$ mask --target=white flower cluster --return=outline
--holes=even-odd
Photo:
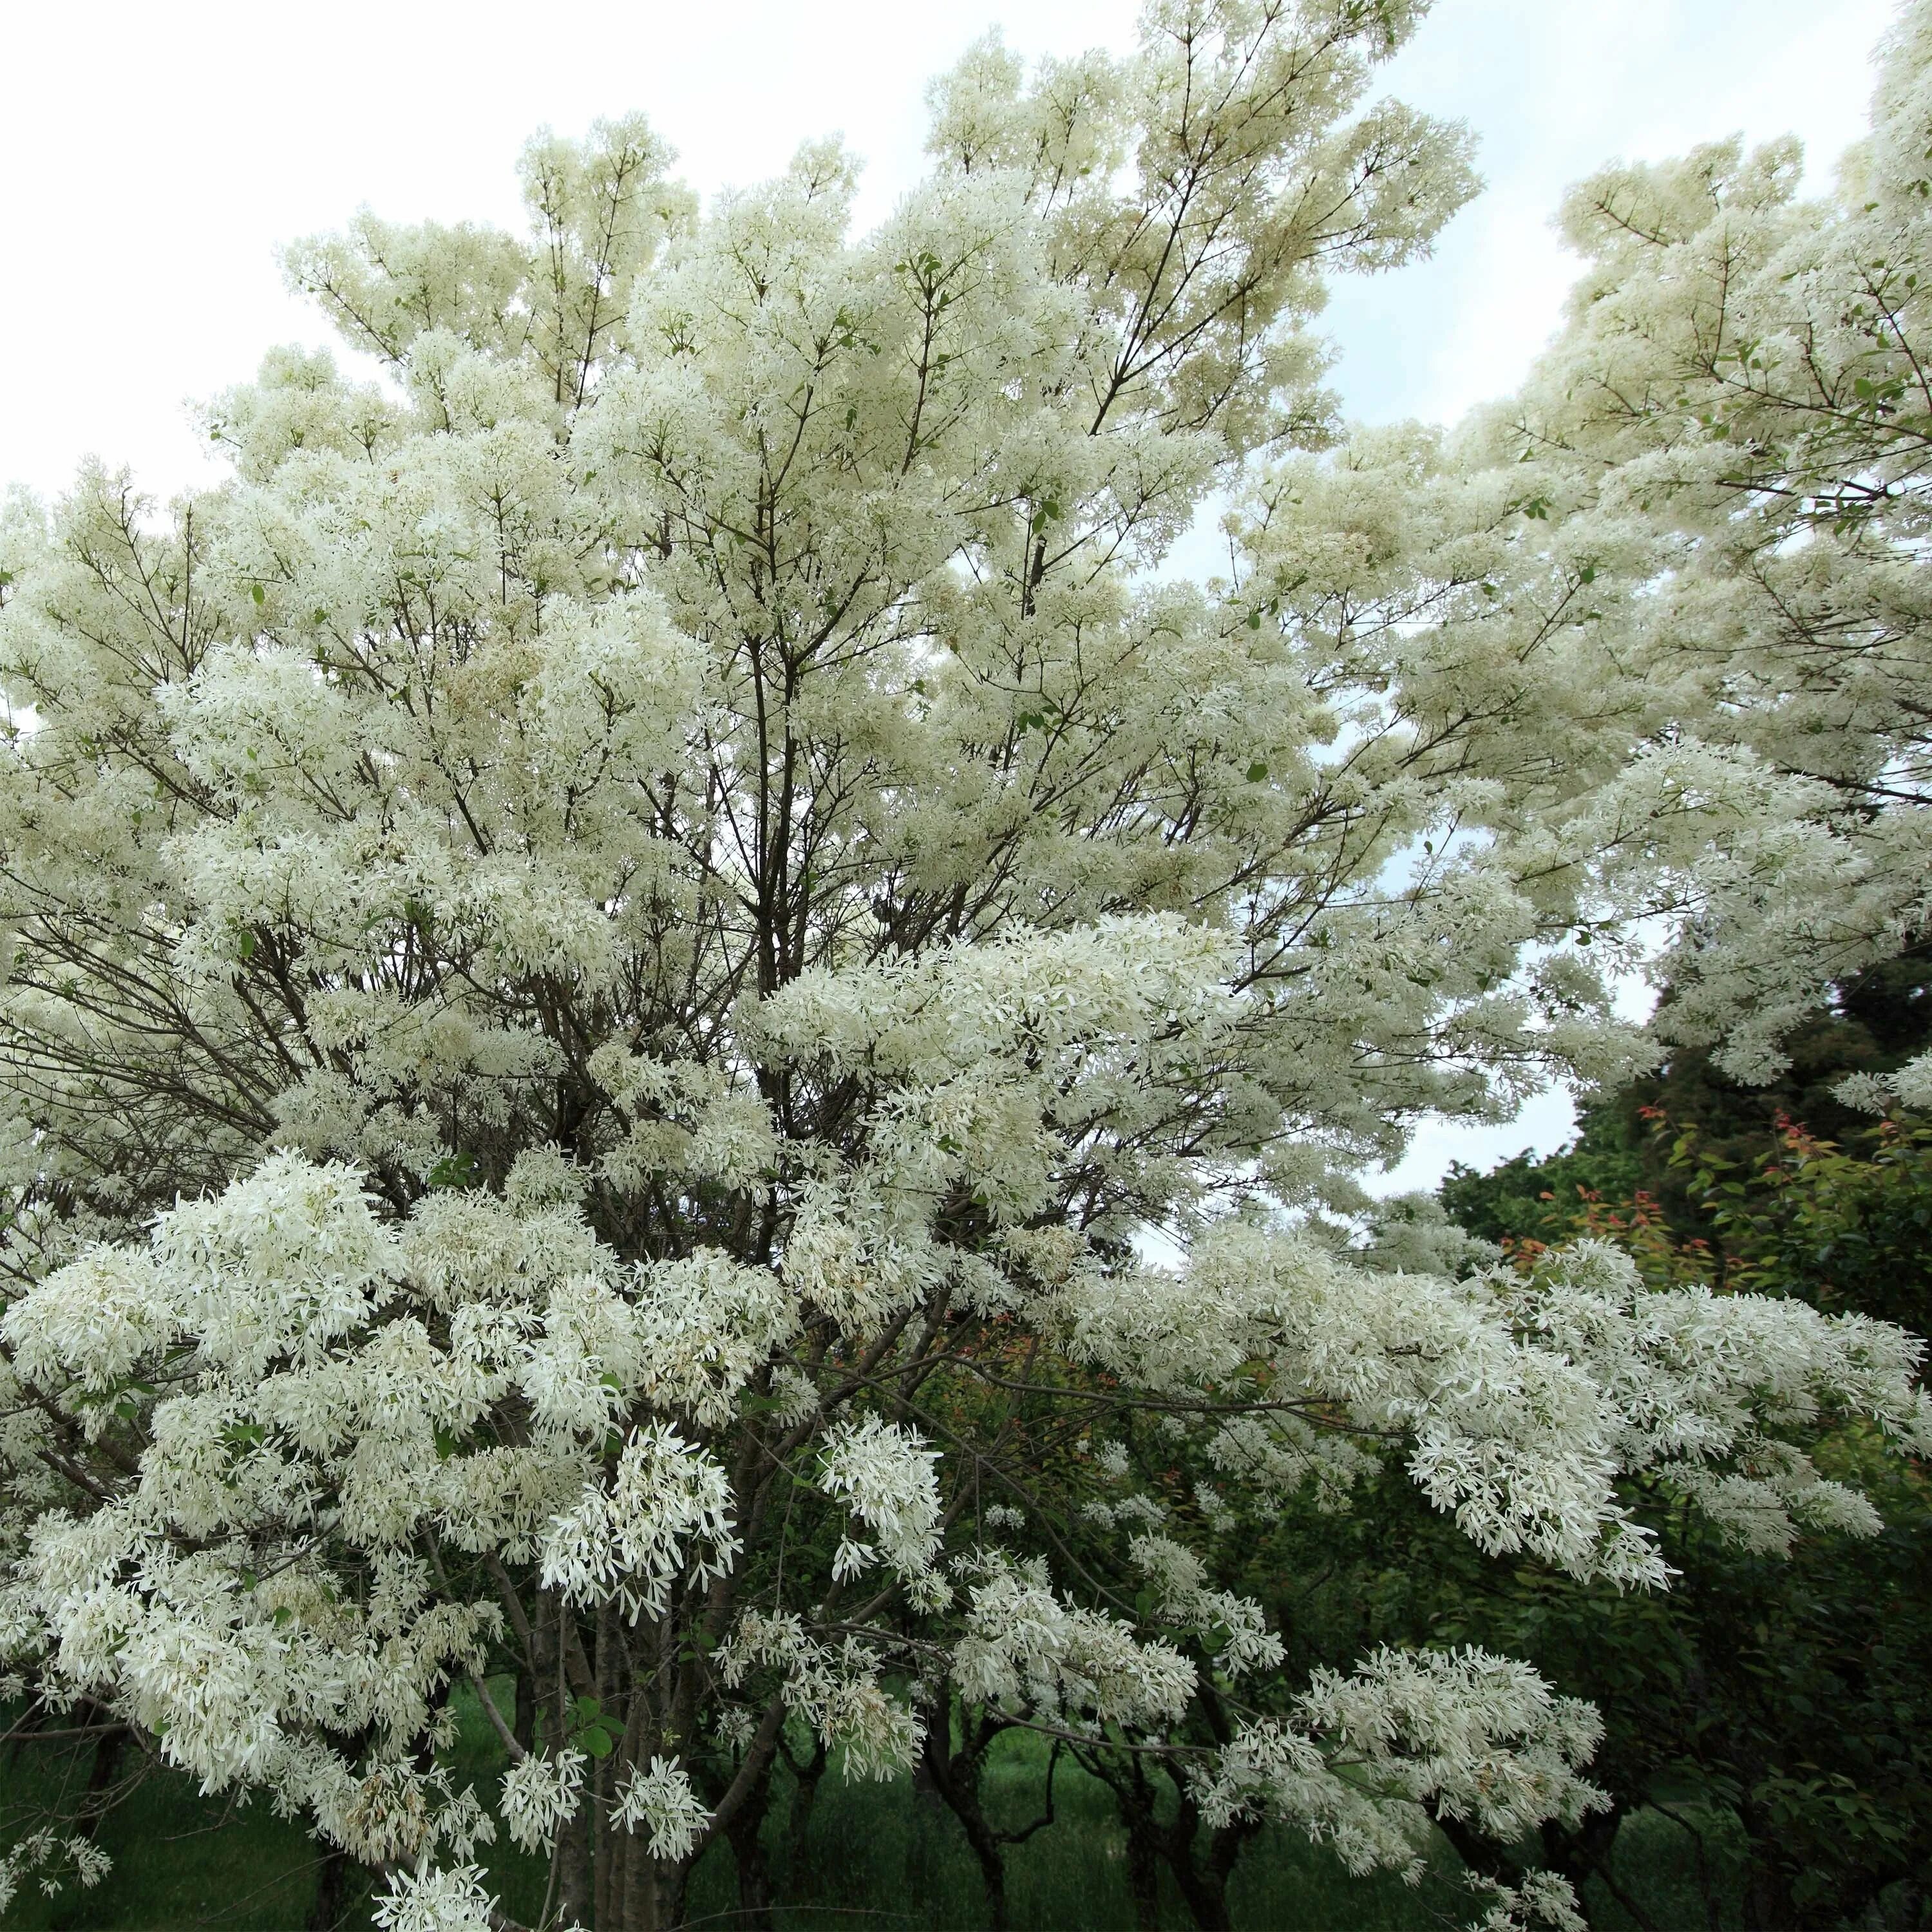
[[[784,1703],[811,1725],[828,1748],[841,1748],[844,1774],[848,1779],[886,1779],[908,1770],[916,1760],[924,1733],[922,1721],[880,1683],[881,1659],[878,1651],[850,1636],[836,1648],[809,1636],[796,1616],[746,1610],[718,1654],[721,1674],[728,1688],[740,1688],[755,1669],[778,1672]]]
[[[1205,1447],[1210,1460],[1232,1479],[1272,1499],[1309,1490],[1317,1508],[1330,1514],[1346,1509],[1356,1483],[1381,1468],[1381,1458],[1353,1436],[1317,1426],[1291,1411],[1264,1414],[1238,1415],[1220,1425]]]
[[[1168,1643],[1140,1641],[1126,1622],[1072,1604],[1053,1590],[1044,1559],[1013,1560],[997,1554],[980,1558],[967,1594],[964,1634],[952,1651],[951,1675],[965,1696],[1019,1713],[1037,1713],[1079,1724],[1156,1729],[1179,1719],[1195,1687],[1194,1667]]]
[[[423,1867],[416,1870],[398,1869],[391,1874],[386,1890],[374,1901],[373,1921],[380,1932],[493,1932],[493,1905],[479,1868],[466,1864],[449,1868]]]
[[[770,1270],[743,1268],[716,1250],[704,1250],[686,1259],[663,1263],[642,1272],[634,1306],[642,1394],[655,1405],[685,1411],[704,1427],[718,1427],[729,1419],[745,1384],[797,1331],[798,1312],[795,1298]]]
[[[634,1766],[617,1792],[614,1815],[626,1832],[646,1830],[648,1852],[653,1858],[681,1861],[695,1848],[711,1816],[698,1798],[682,1765],[655,1755],[647,1766]]]
[[[1932,1054],[1921,1054],[1888,1075],[1878,1076],[1862,1072],[1850,1075],[1838,1083],[1833,1091],[1844,1103],[1874,1113],[1885,1113],[1897,1104],[1921,1112],[1932,1108]]]
[[[38,1883],[44,1896],[57,1896],[68,1875],[84,1890],[98,1884],[112,1868],[112,1858],[88,1837],[76,1834],[62,1836],[50,1828],[43,1828],[28,1832],[0,1857],[0,1912],[4,1912],[16,1895],[24,1878],[38,1873]]]
[[[1568,1880],[1554,1873],[1538,1870],[1526,1873],[1514,1885],[1486,1877],[1472,1880],[1472,1887],[1485,1902],[1484,1916],[1477,1924],[1476,1932],[1588,1932],[1588,1923]]]
[[[873,1534],[875,1546],[843,1538],[833,1560],[835,1578],[856,1574],[880,1558],[908,1580],[926,1577],[931,1572],[939,1543],[940,1498],[934,1471],[940,1456],[914,1430],[868,1414],[856,1420],[841,1421],[828,1431],[822,1447],[820,1487],[829,1496],[845,1498],[851,1511]]]
[[[1112,1371],[1157,1387],[1226,1381],[1255,1359],[1272,1364],[1275,1392],[1342,1406],[1355,1425],[1412,1439],[1408,1466],[1426,1492],[1486,1550],[1528,1550],[1577,1574],[1655,1586],[1666,1575],[1651,1537],[1616,1498],[1615,1478],[1638,1469],[1674,1472],[1733,1522],[1756,1515],[1756,1541],[1789,1535],[1789,1504],[1846,1528],[1870,1526],[1857,1502],[1826,1484],[1784,1432],[1803,1430],[1828,1410],[1871,1418],[1909,1446],[1932,1442],[1932,1404],[1915,1380],[1920,1346],[1896,1328],[1858,1316],[1827,1317],[1796,1301],[1644,1288],[1628,1257],[1600,1244],[1552,1254],[1530,1281],[1504,1269],[1460,1281],[1357,1269],[1312,1244],[1235,1222],[1198,1244],[1184,1274],[1076,1274],[1043,1307],[1070,1348]],[[1246,1468],[1281,1487],[1312,1473],[1332,1490],[1370,1462],[1360,1450],[1322,1448],[1292,1417],[1240,1419],[1222,1429],[1210,1452],[1222,1468]]]
[[[558,1826],[574,1816],[580,1802],[587,1759],[581,1751],[567,1747],[552,1754],[530,1751],[512,1764],[502,1778],[498,1808],[513,1841],[527,1852],[550,1844]]]
[[[1470,1822],[1508,1843],[1551,1817],[1572,1823],[1607,1801],[1579,1774],[1601,1736],[1601,1722],[1590,1705],[1556,1696],[1528,1666],[1478,1651],[1404,1652],[1382,1648],[1346,1675],[1319,1670],[1288,1719],[1260,1720],[1244,1728],[1198,1777],[1195,1790],[1205,1815],[1218,1822],[1265,1814],[1294,1822],[1358,1872],[1384,1866],[1418,1876],[1432,1809]]]
[[[870,1172],[879,1190],[934,1203],[954,1186],[969,1187],[1000,1225],[1018,1224],[1054,1200],[1064,1170],[1104,1128],[1119,1185],[1163,1202],[1180,1183],[1158,1155],[1160,1123],[1212,1078],[1232,1048],[1240,1004],[1226,990],[1232,964],[1226,941],[1213,932],[1171,918],[1137,915],[1066,932],[1020,932],[998,943],[957,948],[903,964],[807,973],[759,1004],[753,1038],[760,1051],[862,1076],[878,1086]]]
[[[1206,1565],[1198,1556],[1166,1536],[1152,1534],[1135,1536],[1129,1546],[1134,1564],[1158,1590],[1156,1612],[1162,1620],[1214,1638],[1216,1658],[1222,1669],[1235,1676],[1274,1668],[1283,1660],[1284,1648],[1280,1638],[1268,1629],[1262,1607],[1252,1600],[1206,1586]]]
[[[592,1603],[616,1598],[631,1620],[662,1615],[670,1583],[686,1575],[699,1582],[728,1573],[739,1546],[731,1528],[729,1483],[723,1470],[705,1451],[686,1443],[668,1424],[655,1424],[634,1433],[621,1451],[610,1486],[587,1486],[574,1508],[553,1520],[543,1540],[542,1579],[572,1602]]]

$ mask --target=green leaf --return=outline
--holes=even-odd
[[[258,582],[251,585],[251,593],[254,602],[259,606],[266,603],[266,592],[263,586]]]
[[[1262,783],[1268,778],[1269,769],[1265,761],[1258,760],[1250,765],[1246,773],[1247,781],[1251,783]]]
[[[592,1759],[601,1760],[608,1756],[614,1749],[614,1740],[610,1732],[600,1725],[590,1727],[582,1733],[579,1740],[582,1748]]]
[[[465,1189],[476,1184],[481,1178],[475,1156],[466,1150],[460,1150],[441,1159],[431,1168],[427,1180],[431,1189]]]

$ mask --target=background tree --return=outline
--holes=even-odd
[[[1932,1642],[1932,1491],[1921,1461],[1879,1479],[1886,1529],[1871,1541],[1826,1534],[1742,1548],[1666,1512],[1666,1550],[1682,1574],[1668,1598],[1641,1601],[1453,1550],[1392,1487],[1380,1497],[1377,1546],[1360,1558],[1381,1580],[1379,1612],[1413,1635],[1491,1642],[1533,1659],[1553,1682],[1594,1702],[1607,1726],[1595,1770],[1616,1802],[1579,1833],[1545,1827],[1546,1862],[1582,1883],[1591,1872],[1616,1886],[1612,1847],[1618,1825],[1648,1803],[1693,1834],[1710,1910],[1721,1912],[1727,1824],[1742,1838],[1747,1920],[1768,1928],[1836,1928],[1888,1900],[1886,1923],[1918,1924],[1932,1820],[1922,1738]],[[1651,1150],[1696,1211],[1681,1223],[1666,1199],[1573,1189],[1579,1170],[1603,1179],[1608,1164],[1590,1150],[1445,1182],[1444,1202],[1526,1253],[1595,1229],[1629,1240],[1656,1280],[1724,1279],[1736,1288],[1928,1325],[1925,1232],[1932,1222],[1932,1130],[1903,1116],[1829,1143],[1790,1124],[1747,1162],[1709,1159],[1699,1136],[1658,1121]],[[1870,1441],[1854,1429],[1820,1449],[1829,1466],[1877,1473]],[[1410,1536],[1438,1552],[1424,1561]]]

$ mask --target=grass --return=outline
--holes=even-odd
[[[50,1899],[29,1879],[4,1916],[8,1932],[82,1932],[82,1928],[125,1928],[128,1932],[190,1932],[190,1928],[221,1928],[223,1932],[290,1932],[304,1924],[314,1898],[318,1868],[316,1847],[298,1826],[277,1819],[261,1802],[240,1809],[201,1796],[192,1779],[164,1770],[147,1776],[103,1822],[97,1840],[115,1861],[110,1875],[94,1890],[82,1892],[70,1883]],[[13,1814],[51,1800],[70,1765],[44,1748],[16,1761],[4,1775],[6,1810]]]
[[[116,1862],[110,1876],[91,1892],[67,1886],[52,1899],[25,1888],[5,1918],[22,1932],[299,1932],[314,1899],[317,1855],[304,1833],[259,1802],[243,1808],[202,1797],[188,1778],[154,1769],[104,1822],[98,1840]],[[846,1784],[835,1772],[822,1780],[812,1815],[806,1868],[788,1871],[790,1782],[781,1772],[766,1840],[782,1904],[773,1916],[782,1932],[980,1932],[988,1922],[979,1871],[957,1823],[938,1802],[917,1798],[905,1785]],[[1270,1827],[1247,1850],[1229,1886],[1232,1913],[1238,1932],[1435,1932],[1466,1921],[1471,1900],[1446,1846],[1414,1889],[1387,1875],[1359,1880],[1296,1834]],[[1063,1762],[1057,1781],[1056,1823],[1007,1852],[1009,1911],[1013,1932],[1136,1932],[1123,1832],[1106,1789]],[[1646,1814],[1627,1825],[1617,1850],[1619,1882],[1659,1924],[1702,1925],[1689,1835],[1668,1820]],[[1003,1828],[1022,1826],[1038,1809],[1045,1755],[1036,1738],[1011,1732],[996,1743],[983,1787],[988,1815]],[[88,1760],[43,1747],[0,1768],[0,1800],[15,1814],[79,1791]],[[721,1842],[699,1864],[688,1897],[690,1923],[728,1932],[739,1918],[734,1864]],[[481,1854],[507,1910],[529,1923],[542,1907],[544,1866],[502,1842]],[[488,1792],[502,1762],[495,1736],[472,1702],[451,1767]],[[1186,1932],[1192,1923],[1168,1875],[1162,1874],[1162,1927]],[[1592,1898],[1592,1924],[1603,1932],[1636,1932],[1610,1900]],[[369,1924],[367,1893],[358,1888],[342,1931]]]

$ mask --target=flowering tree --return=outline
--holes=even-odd
[[[1532,677],[1499,634],[1457,667],[1378,660],[1254,587],[1279,554],[1248,538],[1232,581],[1192,584],[1156,568],[1208,494],[1327,422],[1307,322],[1327,269],[1376,268],[1420,249],[1471,188],[1462,134],[1364,93],[1416,8],[1234,0],[1155,8],[1140,54],[1021,69],[989,43],[936,88],[930,178],[875,234],[848,235],[852,164],[829,148],[700,220],[641,122],[526,153],[532,238],[377,222],[292,250],[290,272],[385,373],[367,386],[291,352],[209,412],[233,480],[158,515],[110,476],[7,524],[0,672],[16,720],[0,781],[7,1237],[4,1646],[36,1698],[106,1706],[211,1790],[252,1786],[388,1877],[379,1921],[398,1932],[500,1924],[472,1856],[499,1829],[552,1858],[551,1919],[612,1930],[673,1924],[692,1858],[756,1812],[784,1724],[808,1724],[858,1776],[906,1766],[946,1686],[1053,1732],[1176,1761],[1210,1816],[1293,1820],[1360,1866],[1414,1866],[1430,1810],[1504,1836],[1589,1808],[1593,1715],[1506,1658],[1394,1652],[1297,1684],[1256,1606],[1204,1583],[1192,1518],[1142,1496],[1100,1544],[1066,1514],[1118,1480],[1107,1418],[1165,1411],[1259,1494],[1397,1458],[1478,1543],[1647,1588],[1666,1578],[1618,1478],[1670,1471],[1727,1522],[1783,1513],[1864,1522],[1793,1439],[1822,1407],[1927,1440],[1913,1345],[1895,1328],[1784,1304],[1645,1294],[1612,1253],[1558,1257],[1533,1282],[1354,1270],[1282,1212],[1349,1198],[1346,1168],[1394,1148],[1419,1109],[1482,1111],[1554,1072],[1606,1078],[1641,1053],[1576,932],[1634,878],[1695,867],[1736,826],[1738,806],[1648,782],[1646,702],[1594,634],[1556,639]],[[500,1789],[460,1786],[442,1763],[455,1687],[508,1670],[520,1684]],[[1558,1883],[1496,1898],[1495,1925],[1569,1911]],[[1181,1721],[1210,1678],[1230,1728],[1204,1744]]]
[[[1340,460],[1282,465],[1256,491],[1249,515],[1258,595],[1291,598],[1301,620],[1353,641],[1358,655],[1462,681],[1514,663],[1524,679],[1589,638],[1625,669],[1621,701],[1640,709],[1649,753],[1631,771],[1644,791],[1732,815],[1732,829],[1694,870],[1639,865],[1607,913],[1654,910],[1671,928],[1649,963],[1673,994],[1658,1023],[1668,1039],[1718,1047],[1726,1070],[1755,1082],[1779,1070],[1781,1040],[1851,975],[1925,938],[1932,710],[1924,552],[1932,472],[1932,8],[1910,4],[1886,42],[1868,136],[1845,156],[1832,196],[1801,200],[1798,143],[1713,143],[1674,162],[1611,167],[1571,190],[1562,212],[1564,237],[1584,260],[1565,328],[1516,397],[1479,410],[1450,435],[1412,427],[1358,437]],[[1574,694],[1592,736],[1608,692],[1599,678]],[[1642,817],[1606,835],[1647,837]],[[1549,748],[1574,764],[1574,742]]]

